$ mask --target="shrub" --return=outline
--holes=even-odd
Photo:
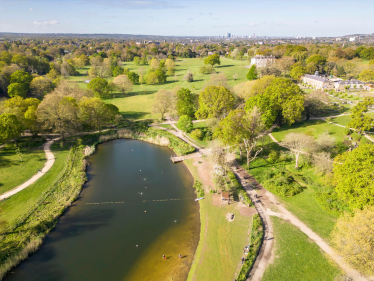
[[[350,128],[346,127],[343,132],[344,132],[345,135],[350,135],[352,132]]]
[[[202,130],[198,129],[196,129],[191,132],[191,136],[192,138],[197,140],[201,140],[201,139],[203,136]]]
[[[202,184],[198,181],[196,180],[194,183],[193,187],[196,191],[197,197],[203,197],[205,193],[204,192],[203,187],[202,189]]]
[[[360,144],[373,144],[373,142],[372,142],[368,139],[366,137],[362,137],[360,141]]]
[[[276,163],[278,161],[279,157],[279,151],[275,150],[271,150],[268,156],[268,159],[267,160],[271,163]]]
[[[355,132],[351,134],[352,139],[356,142],[359,142],[361,140],[362,136],[363,135],[360,135]]]

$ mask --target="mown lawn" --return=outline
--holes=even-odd
[[[136,119],[159,118],[157,115],[153,115],[151,111],[155,93],[160,89],[172,89],[178,86],[187,88],[196,93],[200,93],[199,92],[210,78],[210,75],[204,75],[199,73],[199,68],[204,65],[203,59],[191,59],[183,58],[176,62],[176,76],[168,77],[166,83],[158,85],[134,85],[131,93],[124,95],[118,92],[116,98],[106,100],[106,102],[116,105],[119,109],[122,115],[126,118]],[[249,65],[245,59],[240,61],[225,58],[221,58],[221,65],[216,67],[216,71],[220,73],[225,73],[229,85],[233,86],[242,82],[246,81],[246,75],[249,70],[243,66]],[[89,70],[89,66],[86,67],[81,69],[76,69],[82,74],[79,76],[73,76],[69,77],[69,80],[83,88],[87,88],[87,84],[83,82],[89,78],[84,74]],[[138,73],[141,68],[146,72],[149,70],[150,66],[137,66],[130,62],[124,62],[124,68],[125,68]],[[188,71],[194,74],[194,82],[189,83],[183,80]],[[232,76],[237,74],[238,78],[235,80]],[[113,78],[109,78],[108,80],[113,80]]]
[[[16,219],[27,211],[30,207],[34,205],[43,192],[47,190],[52,184],[58,180],[63,171],[64,167],[65,167],[70,145],[66,145],[63,149],[57,144],[52,144],[52,151],[56,158],[54,165],[52,167],[46,174],[33,184],[20,192],[3,201],[0,202],[0,220],[11,224]]]
[[[342,116],[334,118],[331,119],[331,122],[335,123],[340,125],[347,126],[348,124],[351,120],[351,116],[349,115],[346,115]],[[369,116],[374,117],[374,113],[367,113]]]
[[[276,140],[280,141],[284,140],[285,135],[292,133],[304,133],[309,134],[316,138],[322,134],[326,131],[338,141],[342,142],[346,137],[343,132],[343,128],[326,122],[323,120],[309,120],[295,123],[290,126],[284,126],[280,128],[276,128],[272,133]]]
[[[194,261],[187,280],[233,280],[236,272],[239,272],[239,266],[243,251],[244,246],[248,244],[249,240],[248,233],[251,221],[251,217],[241,216],[236,204],[229,205],[224,207],[212,205],[212,194],[209,193],[204,196],[205,199],[199,201],[200,207],[200,218],[201,222],[200,239],[195,255]],[[193,174],[195,179],[200,180],[197,171],[197,167],[193,166],[193,159],[189,159],[184,161],[187,165]],[[225,217],[227,213],[234,213],[236,219],[232,222],[228,222]]]
[[[21,148],[20,150],[21,152],[22,162],[16,152],[16,147],[4,147],[0,149],[0,195],[16,187],[29,179],[38,172],[39,169],[43,168],[44,164],[46,161],[45,154],[43,149],[40,145],[40,147],[28,148]]]
[[[332,264],[326,257],[319,247],[297,228],[290,223],[277,217],[271,217],[274,232],[275,244],[275,260],[267,267],[261,280],[264,281],[294,281],[300,281],[298,280],[309,281],[321,280],[328,281],[333,281],[336,276],[340,275],[340,271],[338,267]]]

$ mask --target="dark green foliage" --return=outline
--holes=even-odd
[[[279,157],[279,151],[277,150],[271,150],[271,151],[268,156],[268,159],[267,160],[271,163],[276,163],[278,161]]]
[[[198,198],[203,197],[205,193],[204,194],[204,190],[201,183],[200,182],[196,180],[194,183],[193,187],[196,191],[197,196]]]
[[[296,195],[302,192],[305,188],[297,182],[295,180],[294,176],[289,172],[285,169],[279,169],[275,174],[271,176],[271,178],[265,181],[266,187],[267,188],[272,192],[278,195],[287,197]]]
[[[95,96],[95,97],[106,98],[108,95],[108,82],[106,79],[102,78],[94,78],[88,83],[87,88],[92,90]]]
[[[246,205],[251,206],[253,206],[253,204],[249,197],[248,193],[247,193],[237,179],[235,175],[232,171],[228,171],[227,175],[236,191],[243,199]]]
[[[263,234],[264,236],[262,222],[260,216],[256,214],[253,218],[253,224],[251,228],[250,239],[251,243],[250,245],[248,254],[245,260],[238,277],[236,280],[239,281],[245,281],[247,278],[247,276],[250,271],[251,270],[257,256],[259,248],[261,247],[263,239]]]
[[[116,77],[120,75],[124,74],[124,69],[122,67],[118,66],[116,66],[113,70],[113,77]]]
[[[257,70],[256,65],[252,65],[252,66],[249,70],[246,76],[247,80],[256,80],[257,78]]]
[[[135,84],[139,83],[139,75],[134,72],[129,72],[127,75],[130,81]]]

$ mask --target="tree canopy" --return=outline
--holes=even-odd
[[[222,86],[207,86],[205,90],[200,93],[199,98],[199,109],[195,114],[198,119],[207,118],[222,118],[232,110],[235,104],[235,95],[226,88]]]
[[[220,65],[220,56],[217,54],[212,54],[214,55],[209,55],[208,57],[204,59],[204,64],[208,64],[212,66],[213,68],[215,64]]]
[[[304,110],[304,92],[289,79],[281,78],[275,78],[266,89],[264,94],[260,94],[249,98],[246,103],[245,109],[250,111],[256,106],[261,111],[263,119],[267,127],[271,127],[275,122],[278,126],[284,123],[293,124],[297,119],[301,118],[301,115]]]
[[[180,116],[186,115],[192,118],[194,117],[196,109],[195,103],[196,97],[190,90],[186,88],[181,88],[177,93],[177,106],[176,104],[178,116],[179,115]]]
[[[18,138],[21,134],[23,130],[23,127],[21,123],[17,120],[16,115],[8,113],[5,113],[0,115],[0,139],[3,141],[9,141],[9,140]]]
[[[257,78],[257,70],[256,65],[252,65],[248,72],[246,76],[247,80],[256,80]]]

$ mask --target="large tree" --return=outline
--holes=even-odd
[[[171,97],[170,92],[164,89],[160,89],[156,94],[152,108],[152,112],[157,114],[161,114],[161,120],[165,119],[164,118],[165,113],[169,112],[171,108]]]
[[[8,113],[5,113],[0,115],[0,140],[3,141],[8,141],[13,139],[17,139],[21,134],[23,130],[23,127],[21,123],[17,120],[16,115]]]
[[[257,70],[256,65],[252,65],[248,72],[246,76],[247,80],[256,80],[257,78]]]
[[[271,131],[272,130],[266,130],[265,124],[264,124],[259,111],[255,106],[252,111],[248,112],[242,109],[239,109],[231,111],[228,116],[219,123],[219,127],[215,131],[215,136],[220,138],[224,144],[231,145],[238,145],[240,150],[240,154],[242,158],[242,149],[244,148],[246,152],[247,162],[247,167],[253,161],[262,150],[262,148],[256,150],[256,145],[258,139]]]
[[[347,213],[340,218],[338,220],[332,233],[332,243],[342,257],[355,268],[367,275],[372,275],[374,271],[374,207],[368,207],[363,210],[356,210],[353,216]]]
[[[309,152],[309,151],[314,149],[315,147],[315,142],[313,137],[312,136],[301,133],[290,133],[286,135],[284,139],[281,143],[281,145],[286,147],[289,148],[291,153],[295,155],[296,162],[295,164],[295,168],[298,169],[299,159],[300,154]]]
[[[114,84],[121,90],[123,94],[128,93],[132,91],[133,83],[129,78],[127,75],[118,75],[113,81]]]
[[[192,118],[193,118],[196,110],[196,106],[195,103],[196,97],[190,90],[186,88],[181,88],[177,93],[177,102],[176,107],[178,115],[181,116],[186,115]]]
[[[271,127],[275,123],[278,125],[285,123],[291,124],[301,117],[301,115],[304,110],[304,92],[289,79],[281,78],[275,78],[272,82],[266,89],[264,94],[254,96],[248,99],[246,103],[245,109],[250,111],[256,106],[261,111],[263,119],[267,127]]]
[[[32,81],[30,85],[31,94],[37,97],[42,97],[51,91],[52,91],[53,87],[52,82],[47,78],[41,77],[43,76],[38,76],[40,77],[35,77]]]
[[[110,122],[118,112],[118,108],[111,104],[106,104],[98,98],[93,98],[83,97],[79,102],[78,106],[79,110],[78,115],[81,122],[85,125],[91,128],[99,129],[101,125],[109,124]]]
[[[107,98],[108,96],[108,83],[106,79],[102,78],[98,77],[100,78],[95,78],[90,81],[87,86],[87,88],[92,90],[95,96],[96,97],[103,98]],[[118,78],[117,76],[116,80]]]
[[[207,86],[205,90],[200,93],[199,98],[199,109],[195,114],[198,119],[209,118],[221,118],[228,114],[233,108],[235,104],[235,97],[233,93],[226,88],[222,86]]]
[[[374,127],[374,119],[370,116],[366,114],[368,112],[369,108],[369,107],[374,105],[374,98],[370,98],[366,97],[363,103],[359,103],[351,109],[351,120],[348,124],[349,127],[357,130],[359,134]]]
[[[212,66],[213,68],[215,64],[220,65],[220,56],[218,54],[214,54],[212,55],[211,55],[204,59],[204,64],[208,64]]]
[[[300,79],[303,75],[307,73],[307,72],[306,68],[305,68],[301,66],[297,66],[295,67],[291,70],[290,75],[293,79],[297,80],[301,80]]]
[[[363,144],[350,152],[346,152],[336,157],[335,160],[333,169],[335,182],[337,183],[336,187],[336,191],[339,198],[346,202],[346,203],[352,211],[357,208],[361,209],[367,205],[374,206],[374,183],[373,178],[374,156],[374,145],[370,144]]]

